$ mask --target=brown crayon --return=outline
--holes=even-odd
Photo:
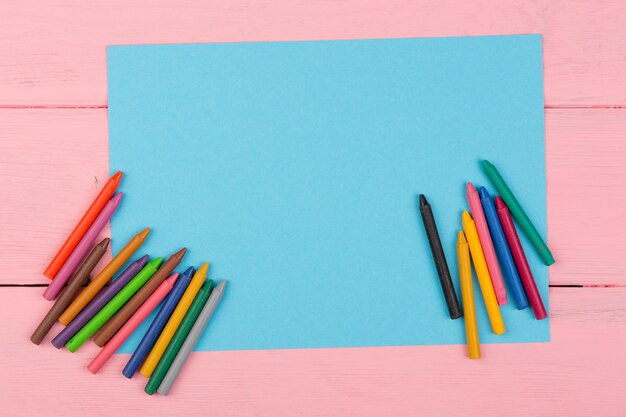
[[[111,260],[96,276],[90,284],[85,289],[81,291],[64,312],[59,317],[59,321],[66,326],[77,316],[102,289],[111,279],[115,274],[128,260],[144,242],[150,232],[150,228],[146,228],[141,232],[134,236]]]
[[[103,347],[135,312],[146,300],[172,272],[182,260],[188,249],[184,248],[179,251],[168,258],[161,266],[148,282],[110,319],[96,334],[93,339],[98,346]]]
[[[32,335],[30,339],[33,343],[39,345],[45,337],[59,317],[76,296],[80,290],[82,285],[86,282],[90,274],[105,253],[110,242],[110,238],[105,238],[92,249],[69,281],[67,286],[60,295]]]

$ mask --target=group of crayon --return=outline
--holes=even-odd
[[[96,239],[119,206],[122,194],[114,194],[123,174],[119,171],[107,182],[43,274],[53,280],[42,295],[49,300],[56,300],[31,337],[33,343],[40,344],[57,320],[66,326],[51,342],[57,348],[65,347],[73,353],[90,338],[102,349],[87,367],[93,374],[97,373],[113,354],[150,313],[162,302],[160,309],[121,373],[131,379],[139,368],[142,375],[149,378],[144,390],[149,394],[156,392],[166,395],[211,318],[222,297],[226,281],[221,281],[214,289],[212,280],[206,280],[209,264],[205,263],[197,270],[190,266],[183,274],[174,273],[174,269],[180,264],[187,251],[184,247],[164,261],[159,257],[150,261],[148,254],[132,262],[113,279],[115,275],[142,245],[150,232],[150,228],[146,228],[131,239],[90,282],[88,277],[105,253],[110,241],[107,237],[95,245]]]
[[[526,309],[530,305],[536,320],[542,320],[548,316],[530,268],[513,220],[514,219],[526,235],[544,263],[549,266],[555,262],[549,249],[518,201],[494,165],[487,161],[482,161],[482,166],[486,174],[499,194],[494,199],[483,186],[477,191],[472,183],[467,183],[466,192],[471,214],[464,210],[462,214],[462,230],[458,232],[457,253],[463,310],[460,306],[454,288],[431,207],[423,194],[419,196],[421,213],[427,236],[451,319],[456,319],[465,315],[465,326],[469,358],[475,359],[480,358],[480,348],[472,282],[471,263],[474,266],[492,330],[497,335],[505,333],[506,329],[499,306],[507,304],[507,296],[503,275],[506,279],[518,310]]]

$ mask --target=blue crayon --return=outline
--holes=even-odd
[[[521,281],[508,245],[496,211],[494,200],[484,187],[479,187],[479,193],[483,209],[488,225],[497,255],[503,270],[506,276],[518,310],[526,309],[529,306],[528,301],[522,286]]]
[[[147,356],[153,347],[175,308],[190,282],[195,271],[193,267],[189,267],[178,279],[171,292],[167,297],[158,313],[145,334],[128,362],[122,372],[125,377],[132,378]]]

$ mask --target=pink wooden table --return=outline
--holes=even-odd
[[[0,416],[245,416],[509,416],[626,416],[626,235],[623,231],[626,208],[626,4],[623,0],[477,0],[470,6],[454,0],[343,0],[329,1],[283,0],[163,0],[155,1],[5,0],[0,3],[0,204],[0,403]],[[195,353],[169,398],[142,396],[142,382],[121,378],[119,372],[128,355],[117,355],[103,374],[94,377],[84,368],[94,353],[93,346],[75,354],[55,349],[47,343],[38,347],[28,343],[29,334],[49,306],[41,297],[44,266],[62,240],[108,173],[105,45],[114,44],[480,35],[542,33],[544,38],[549,241],[558,263],[550,269],[551,344],[486,345],[482,361],[467,361],[462,346]]]

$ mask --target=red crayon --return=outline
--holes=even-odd
[[[116,190],[121,180],[123,173],[118,171],[107,181],[83,216],[50,263],[44,272],[45,276],[50,279],[54,278],[94,221]]]
[[[546,311],[524,252],[508,208],[500,197],[496,195],[495,202],[497,213],[516,265],[523,286],[532,309],[537,320],[545,319],[547,315]]]

